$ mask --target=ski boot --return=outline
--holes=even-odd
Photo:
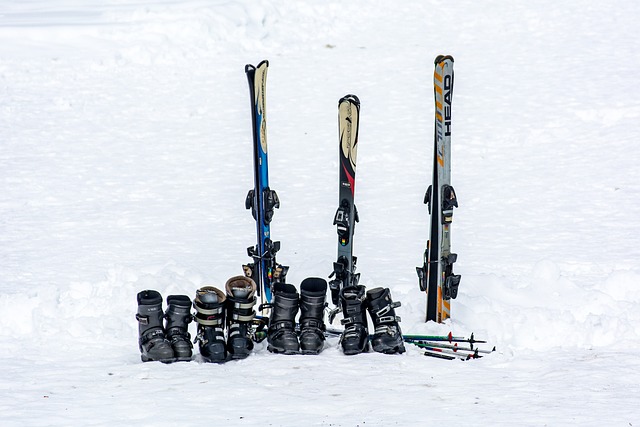
[[[250,278],[243,276],[236,276],[229,279],[226,284],[227,308],[227,312],[226,316],[228,329],[227,350],[230,355],[233,359],[243,359],[248,357],[254,346],[251,336],[251,326],[256,314],[253,308],[256,303],[256,299],[255,295],[257,287],[255,282]]]
[[[299,354],[299,343],[298,338],[295,332],[295,318],[298,312],[299,304],[299,297],[297,291],[293,285],[282,283],[276,283],[274,287],[272,308],[267,335],[268,346],[268,350],[275,353],[294,354]]]
[[[366,314],[366,302],[365,287],[361,285],[343,287],[340,293],[340,301],[344,318],[340,322],[346,327],[340,339],[341,344],[345,355],[353,355],[369,351],[368,325]]]
[[[194,342],[198,342],[200,353],[205,362],[209,362],[220,363],[226,361],[227,355],[224,332],[225,320],[225,307],[226,295],[220,290],[211,286],[206,286],[197,290],[195,299],[193,304],[196,311],[195,320],[197,324],[197,335]]]
[[[175,361],[174,352],[170,343],[166,338],[163,323],[162,297],[159,292],[152,290],[145,290],[137,293],[138,311],[136,318],[139,323],[139,346],[141,354],[141,359],[143,362],[154,361],[159,361],[165,363],[170,363]]]
[[[192,322],[191,305],[191,301],[189,297],[185,295],[172,295],[167,298],[167,309],[165,313],[166,324],[165,325],[166,337],[171,343],[176,361],[191,361],[192,353],[193,346],[191,342],[191,337],[188,331],[188,325]]]
[[[387,354],[404,353],[405,349],[401,330],[399,325],[400,317],[396,315],[394,309],[400,306],[400,302],[393,302],[391,296],[389,288],[385,288],[377,287],[366,292],[366,300],[367,308],[372,319],[375,330],[371,341],[374,351]]]
[[[325,338],[324,332],[326,328],[323,317],[326,303],[327,283],[324,279],[318,278],[308,278],[303,280],[300,286],[300,332],[299,341],[302,354],[319,354],[323,349]]]

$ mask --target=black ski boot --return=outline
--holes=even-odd
[[[166,324],[165,325],[166,337],[171,343],[175,355],[176,361],[191,361],[192,353],[193,346],[191,342],[191,337],[188,331],[188,325],[192,322],[191,305],[191,301],[189,297],[185,295],[172,295],[167,298],[167,309],[165,313]]]
[[[206,362],[220,363],[226,361],[227,355],[224,333],[225,317],[225,304],[226,298],[224,293],[220,290],[211,286],[205,286],[198,290],[193,304],[196,311],[195,320],[197,323],[197,335],[195,341],[199,343],[200,354]]]
[[[276,283],[274,287],[272,306],[267,337],[268,343],[268,350],[275,353],[294,354],[299,354],[299,345],[298,338],[295,332],[295,318],[298,312],[299,302],[299,297],[296,289],[292,284]]]
[[[341,321],[345,328],[340,340],[345,355],[355,355],[369,350],[368,325],[365,306],[366,304],[365,287],[361,285],[343,287],[340,293],[340,301],[344,317]]]
[[[152,290],[145,290],[137,293],[138,311],[136,318],[139,323],[139,346],[141,353],[141,359],[143,362],[154,361],[159,361],[165,363],[170,363],[174,361],[174,352],[170,343],[166,338],[163,326],[162,296],[159,292]]]
[[[326,304],[327,282],[321,278],[308,278],[303,280],[300,286],[300,308],[301,312],[300,321],[300,335],[299,339],[301,352],[304,354],[319,354],[323,349],[325,338],[324,332],[326,329],[324,322],[324,309]]]
[[[404,353],[405,349],[401,330],[399,325],[400,317],[396,315],[394,309],[400,306],[400,302],[392,302],[389,288],[382,288],[378,287],[367,291],[367,308],[372,319],[375,330],[372,339],[372,344],[374,351],[387,354]]]
[[[229,279],[226,284],[227,304],[227,324],[228,328],[227,351],[233,359],[243,359],[248,357],[254,346],[251,335],[251,326],[256,314],[253,308],[256,303],[256,299],[255,295],[257,287],[255,282],[250,278],[243,276],[236,276]]]

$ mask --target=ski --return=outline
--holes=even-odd
[[[251,209],[252,215],[256,222],[257,242],[255,246],[249,247],[247,251],[253,262],[243,266],[245,275],[253,279],[258,286],[258,293],[261,297],[262,304],[271,302],[273,283],[284,281],[289,268],[276,263],[276,254],[280,248],[280,242],[271,241],[270,226],[275,208],[279,208],[280,203],[276,192],[269,188],[268,167],[266,104],[266,79],[269,62],[265,59],[256,66],[249,64],[245,65],[245,72],[248,80],[251,103],[251,109],[253,142],[254,188],[249,191],[245,200],[245,209]]]
[[[474,353],[464,354],[456,353],[451,351],[435,348],[427,348],[423,354],[426,356],[434,357],[449,360],[453,360],[457,359],[466,360],[481,358],[482,357]]]
[[[416,335],[403,335],[404,342],[422,342],[427,341],[444,342],[455,343],[453,342],[474,344],[477,343],[487,343],[483,340],[479,340],[475,339],[473,332],[469,338],[454,336],[450,334],[446,336],[438,336]]]
[[[437,341],[447,341],[451,342],[459,340],[465,340],[464,336],[453,336],[451,332],[447,335],[423,335],[407,334],[402,336],[407,340],[428,341],[426,340]]]
[[[461,359],[462,358],[458,355],[448,355],[436,352],[424,351],[423,355],[435,358],[449,360]],[[467,359],[462,359],[465,360]]]
[[[416,268],[419,279],[420,289],[427,293],[426,320],[441,323],[450,317],[450,300],[457,298],[460,276],[453,273],[453,266],[458,256],[450,251],[450,228],[453,217],[453,208],[458,206],[456,194],[451,184],[451,110],[454,78],[452,57],[439,55],[435,60],[434,83],[435,111],[435,119],[432,184],[428,187],[424,200],[430,215],[430,235],[424,255],[423,266]]]
[[[414,341],[410,343],[418,347],[423,348],[429,348],[433,347],[452,350],[454,352],[474,352],[486,354],[490,354],[496,350],[494,345],[493,350],[487,350],[475,348],[472,343],[467,347],[458,346],[458,343],[452,344],[446,344],[441,342],[419,341]]]
[[[358,141],[360,102],[356,95],[347,95],[340,99],[338,104],[339,116],[339,203],[333,223],[337,227],[338,241],[337,261],[333,265],[333,272],[329,275],[330,280],[329,284],[333,304],[339,307],[339,300],[340,290],[345,287],[358,285],[359,273],[355,273],[357,257],[353,256],[352,245],[355,223],[359,221],[358,214],[354,201],[356,164]],[[339,309],[330,316],[331,321]]]

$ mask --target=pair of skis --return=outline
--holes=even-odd
[[[457,255],[451,252],[450,228],[453,220],[453,208],[458,206],[456,194],[451,184],[451,112],[454,76],[453,71],[453,58],[449,56],[438,56],[435,60],[434,82],[435,114],[433,166],[432,184],[428,187],[424,200],[430,215],[430,235],[424,255],[423,265],[416,268],[419,279],[420,290],[427,293],[426,321],[442,322],[451,316],[449,300],[457,298],[460,276],[453,273],[453,265],[457,259]]]
[[[339,151],[339,201],[333,224],[337,227],[338,243],[337,260],[333,265],[333,272],[329,275],[330,280],[329,285],[333,304],[339,308],[339,296],[342,288],[350,286],[357,286],[361,274],[355,272],[357,259],[353,254],[353,247],[352,242],[355,229],[355,223],[359,221],[358,212],[354,202],[355,188],[355,180],[358,140],[360,107],[360,102],[357,96],[349,94],[340,99],[338,103]],[[340,309],[331,312],[330,323]]]
[[[276,262],[276,254],[280,248],[280,242],[271,240],[270,225],[275,208],[279,208],[280,203],[276,192],[269,187],[266,106],[266,79],[269,62],[265,60],[255,66],[249,64],[245,66],[245,72],[248,79],[251,104],[253,140],[254,189],[249,190],[245,202],[246,209],[251,209],[252,215],[256,222],[257,242],[255,246],[250,247],[246,250],[254,262],[243,265],[245,275],[252,278],[256,282],[262,305],[270,303],[274,284],[280,282],[284,282],[289,268]]]

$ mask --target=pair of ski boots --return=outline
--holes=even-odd
[[[256,284],[250,279],[243,276],[236,276],[228,280],[225,287],[226,293],[212,286],[205,286],[197,291],[193,306],[196,311],[195,317],[191,313],[192,302],[187,295],[172,295],[167,298],[167,311],[163,312],[162,305],[163,299],[160,293],[154,290],[145,290],[137,294],[138,310],[136,317],[139,323],[139,345],[142,362],[159,361],[165,363],[180,361],[190,361],[193,354],[193,346],[187,325],[195,318],[197,325],[197,335],[194,342],[198,342],[200,353],[204,361],[220,363],[230,359],[245,359],[254,347],[251,336],[252,324],[255,314],[253,308],[256,303]],[[225,338],[225,327],[228,333]]]
[[[253,308],[256,303],[256,283],[250,278],[243,276],[236,276],[229,279],[225,286],[226,293],[212,286],[206,286],[197,290],[194,305],[196,311],[195,318],[197,325],[197,335],[195,341],[199,343],[200,353],[205,362],[221,363],[231,359],[243,359],[249,356],[254,347],[252,337],[252,325],[256,314]],[[225,327],[227,331],[225,340]]]
[[[371,337],[371,344],[374,351],[387,354],[404,353],[405,349],[401,330],[399,325],[400,317],[395,315],[395,308],[401,306],[400,302],[393,302],[391,296],[389,288],[375,288],[365,292],[365,287],[361,285],[343,287],[340,293],[340,303],[344,317],[341,321],[345,328],[340,340],[345,355],[353,355],[369,351],[369,333],[366,312],[368,311],[373,323],[374,331]]]
[[[160,293],[154,290],[144,290],[137,294],[138,311],[136,315],[139,325],[139,345],[142,362],[159,361],[165,363],[171,363],[177,361],[191,361],[193,348],[188,330],[188,325],[193,320],[190,312],[191,301],[187,295],[172,295],[167,298],[167,311],[163,312],[162,305],[163,299]]]
[[[318,354],[324,349],[325,336],[324,309],[326,305],[327,283],[323,278],[307,278],[300,284],[300,295],[292,284],[276,283],[273,290],[273,301],[270,305],[271,311],[267,333],[268,349],[272,353],[295,354]],[[300,310],[299,333],[296,329],[296,317]]]

